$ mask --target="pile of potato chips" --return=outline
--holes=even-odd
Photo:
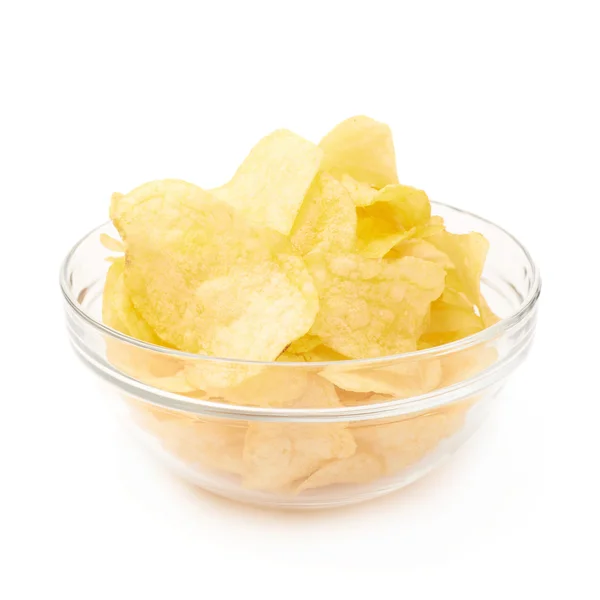
[[[398,183],[392,134],[387,126],[362,115],[340,123],[316,145],[287,130],[278,130],[259,141],[228,183],[210,191],[179,179],[149,182],[124,195],[114,193],[109,214],[123,241],[104,236],[103,243],[110,250],[125,255],[113,257],[104,288],[103,321],[112,328],[146,342],[199,356],[185,359],[107,339],[107,358],[124,372],[146,384],[175,393],[240,405],[285,408],[335,408],[416,396],[470,377],[496,360],[493,349],[476,347],[440,358],[401,359],[398,355],[445,344],[480,331],[497,320],[480,292],[480,280],[489,243],[480,233],[454,234],[446,231],[442,218],[432,215],[429,199],[423,191]],[[344,423],[285,423],[209,421],[176,412],[153,409],[132,400],[132,407],[146,428],[161,439],[166,449],[187,462],[240,475],[247,487],[265,490],[302,490],[335,483],[360,483],[393,473],[414,463],[461,426],[470,401],[401,420],[357,427]],[[204,356],[257,362],[247,363],[206,360]],[[392,357],[371,364],[347,360]]]

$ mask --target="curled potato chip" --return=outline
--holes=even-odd
[[[439,250],[431,243],[424,239],[407,239],[399,243],[393,250],[393,254],[387,256],[391,258],[401,258],[406,256],[410,256],[433,262],[440,265],[446,270],[454,267],[453,263],[447,255]]]
[[[318,146],[325,152],[321,163],[321,169],[339,178],[346,174],[360,182],[366,183],[378,188],[398,182],[395,154],[391,131],[388,126],[365,116],[357,116],[348,119],[339,124],[322,139]]]
[[[100,236],[100,241],[103,246],[107,249],[111,251],[118,252],[124,252],[125,248],[124,244],[120,241],[108,235],[109,234],[102,233]]]
[[[398,184],[387,186],[373,196],[370,204],[357,207],[357,250],[359,254],[371,258],[381,258],[403,241],[416,235],[430,222],[431,208],[429,200],[425,193],[418,189],[407,186]]]
[[[323,370],[320,375],[342,389],[354,392],[383,394],[397,399],[421,395],[426,393],[438,387],[442,377],[441,365],[439,359],[422,359],[422,360],[377,367],[370,366],[365,368],[350,370],[332,366]]]
[[[366,258],[381,258],[387,255],[397,244],[410,237],[415,233],[415,229],[407,231],[399,231],[396,225],[386,217],[375,215],[370,215],[358,208],[357,211],[358,215],[357,226],[357,238],[356,249],[357,253]]]
[[[287,130],[277,130],[264,138],[252,149],[229,183],[210,191],[212,195],[228,204],[259,225],[269,227],[285,235],[289,234],[309,186],[318,171],[323,152],[314,144]]]
[[[304,200],[294,223],[290,236],[290,240],[299,253],[304,255],[313,250],[342,252],[351,250],[355,244],[356,234],[356,211],[351,198],[344,186],[329,174],[321,173],[314,180]]]
[[[194,389],[186,380],[183,371],[183,365],[175,358],[150,350],[136,347],[123,341],[106,337],[107,358],[110,362],[132,377],[148,385],[176,393],[186,393]],[[124,257],[116,258],[107,273],[103,295],[102,319],[105,324],[124,334],[155,345],[164,346],[165,344],[154,332],[138,313],[131,302],[124,280]]]
[[[292,342],[285,350],[295,354],[300,354],[311,351],[323,343],[318,336],[307,334]]]
[[[357,255],[337,255],[313,253],[306,257],[306,262],[320,295],[320,309],[310,333],[320,337],[327,346],[344,355],[353,358],[364,358],[389,355],[415,350],[417,340],[421,334],[430,305],[443,291],[445,272],[439,265],[411,257],[393,260],[370,260]]]
[[[298,479],[306,478],[327,461],[350,456],[354,453],[356,447],[352,436],[349,432],[345,423],[272,423],[255,421],[249,424],[243,453],[244,469],[244,485],[249,488],[267,490],[278,490],[285,489]],[[293,404],[297,408],[330,408],[341,406],[333,385],[316,375],[311,375],[305,393]]]
[[[213,200],[205,193],[201,201],[188,202],[186,198],[151,198],[130,208],[122,222],[122,234],[127,246],[125,281],[135,307],[162,339],[180,350],[206,355],[262,361],[274,360],[288,344],[308,331],[318,309],[318,297],[311,278],[300,258],[294,255],[288,240],[277,232],[251,224],[225,204]],[[218,365],[209,367],[219,370]]]
[[[454,269],[449,269],[446,281],[446,285],[451,288],[464,293],[472,304],[480,307],[481,303],[480,282],[489,245],[484,236],[475,232],[464,234],[454,234],[443,231],[429,237],[428,241],[448,256],[454,265]]]

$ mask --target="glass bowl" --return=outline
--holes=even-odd
[[[541,276],[527,251],[513,236],[489,221],[446,205],[432,202],[434,214],[442,215],[450,232],[478,231],[486,236],[491,246],[482,279],[482,292],[500,321],[479,333],[445,345],[407,354],[373,359],[326,362],[253,362],[200,356],[148,344],[122,334],[104,325],[101,319],[103,286],[111,254],[100,242],[101,233],[116,234],[111,224],[102,225],[77,243],[65,260],[60,274],[70,340],[85,364],[106,384],[137,438],[185,479],[209,491],[243,502],[289,508],[320,508],[356,503],[397,490],[420,478],[450,456],[477,430],[509,375],[524,360],[534,335]]]

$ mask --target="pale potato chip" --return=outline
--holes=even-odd
[[[253,225],[237,214],[226,204],[212,200],[206,194],[201,201],[153,198],[129,208],[122,232],[127,248],[125,281],[135,307],[162,339],[180,350],[206,355],[261,361],[273,361],[291,341],[307,333],[318,309],[318,297],[311,278],[300,258],[294,255],[288,239],[274,231]]]
[[[386,474],[392,474],[413,465],[435,449],[440,441],[454,434],[462,427],[467,411],[470,407],[470,403],[456,403],[449,406],[426,413],[397,420],[390,420],[367,426],[358,425],[352,429],[359,451],[366,450],[382,460],[384,465]]]
[[[184,204],[191,206],[202,203],[211,197],[206,192],[197,186],[182,180],[172,179],[166,179],[145,183],[125,195],[116,192],[111,198],[110,217],[122,237],[127,217],[131,210],[143,202],[152,201],[157,205],[162,204],[166,207]],[[151,235],[148,230],[145,235]]]
[[[340,177],[340,182],[348,192],[355,206],[365,206],[370,205],[374,202],[374,198],[377,194],[378,190],[367,183],[357,181],[348,175],[344,174]]]
[[[449,270],[446,281],[447,286],[456,290],[464,292],[471,303],[479,307],[481,303],[480,282],[489,245],[484,236],[475,232],[464,234],[454,234],[444,231],[428,237],[428,241],[448,256],[454,265],[454,269]]]
[[[289,234],[307,191],[318,171],[323,153],[316,145],[287,130],[277,130],[264,138],[252,149],[229,183],[210,191],[212,195],[228,204],[259,225],[269,227],[285,235]]]
[[[269,367],[258,374],[246,379],[236,386],[219,390],[213,390],[209,388],[208,392],[213,392],[223,397],[226,402],[240,405],[284,408],[294,406],[296,401],[304,395],[309,384],[308,373],[302,370],[280,367]]]
[[[386,395],[391,399],[402,399],[424,394],[436,388],[440,383],[442,376],[441,365],[439,359],[422,359],[418,361],[405,362],[379,367],[372,366],[351,370],[334,366],[328,367],[319,374],[340,388],[353,392],[374,393]]]
[[[407,256],[423,259],[438,264],[447,270],[454,267],[453,263],[447,255],[439,250],[432,244],[424,239],[412,238],[403,241],[394,247],[393,251],[393,255],[388,255],[389,258],[401,258]]]
[[[285,489],[299,479],[306,478],[326,462],[336,459],[350,457],[355,451],[355,443],[345,423],[274,423],[254,421],[249,424],[243,453],[244,469],[244,485],[249,488],[274,491]],[[297,408],[332,408],[341,406],[333,385],[316,375],[311,375],[305,392],[293,405]]]
[[[492,310],[483,295],[481,293],[479,308],[481,317],[485,327],[489,327],[495,324],[501,320]]]
[[[480,344],[457,352],[456,351],[441,357],[442,369],[442,379],[440,384],[440,388],[449,386],[469,379],[477,375],[495,363],[498,358],[498,352],[495,347],[489,344]]]
[[[345,188],[334,178],[330,174],[320,173],[314,180],[304,200],[294,223],[290,236],[292,244],[300,254],[304,255],[313,250],[342,252],[351,250],[355,244],[356,234],[356,212],[353,202]]]
[[[118,252],[124,252],[125,248],[124,244],[120,241],[108,235],[109,234],[102,233],[100,236],[100,241],[103,246],[107,249],[111,251]]]
[[[298,487],[296,491],[301,492],[307,490],[334,484],[362,483],[366,483],[384,475],[385,468],[382,460],[374,455],[362,450],[350,457],[332,461],[326,464],[303,481]]]
[[[321,163],[321,170],[329,172],[337,178],[341,178],[345,173],[360,182],[366,183],[378,188],[398,182],[395,153],[391,131],[388,126],[365,116],[357,116],[348,119],[339,124],[322,139],[318,146],[325,152]]]
[[[319,292],[321,306],[310,333],[320,337],[327,346],[344,355],[353,358],[364,358],[389,355],[416,350],[416,340],[420,337],[431,304],[443,291],[445,272],[439,265],[411,257],[394,260],[373,260],[354,255],[332,255],[313,253],[306,257],[306,262]]]
[[[148,385],[175,393],[185,393],[194,389],[185,379],[182,364],[175,358],[156,352],[136,347],[123,341],[106,337],[107,358],[110,362],[132,377]],[[134,308],[124,283],[124,256],[116,259],[108,270],[103,293],[102,320],[105,324],[124,334],[155,345],[164,346],[164,341],[159,338]]]

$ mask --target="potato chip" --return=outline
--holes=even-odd
[[[206,194],[201,201],[155,198],[142,202],[128,211],[122,231],[127,247],[125,281],[136,309],[163,340],[180,350],[207,355],[262,361],[274,360],[288,344],[308,331],[318,309],[318,297],[312,281],[301,259],[293,254],[289,240],[274,231],[253,225],[237,214],[226,204],[212,200]]]
[[[175,358],[131,345],[123,341],[106,337],[107,357],[110,362],[132,377],[148,385],[176,393],[184,393],[195,389],[185,380],[182,364]],[[104,287],[102,313],[103,323],[127,335],[152,344],[164,346],[165,344],[142,318],[133,306],[124,283],[124,257],[116,258],[108,271]]]
[[[475,232],[464,234],[454,234],[444,231],[427,238],[429,242],[448,256],[454,265],[454,269],[448,271],[446,286],[464,292],[471,303],[479,307],[481,303],[480,282],[489,245],[484,236]]]
[[[353,427],[352,432],[355,438],[359,451],[365,449],[372,453],[383,461],[386,474],[393,474],[416,463],[436,448],[439,442],[457,432],[462,426],[470,404],[457,403],[450,406],[407,418],[384,421],[377,424]]]
[[[481,344],[456,352],[451,353],[441,357],[442,371],[442,379],[440,384],[440,388],[449,386],[462,381],[465,381],[475,376],[495,363],[498,358],[498,351],[492,345],[486,344]]]
[[[280,367],[272,367],[244,380],[236,386],[214,391],[214,392],[223,397],[226,402],[247,406],[277,407],[278,408],[291,407],[295,405],[295,401],[303,396],[309,383],[308,374],[302,370]]]
[[[394,260],[373,260],[354,255],[337,255],[313,253],[306,257],[306,262],[319,292],[321,306],[310,333],[320,337],[327,346],[344,355],[353,358],[364,358],[389,355],[415,350],[417,340],[421,334],[430,305],[443,291],[445,272],[439,265],[411,257]]]
[[[387,255],[397,244],[410,237],[415,234],[415,229],[407,231],[400,231],[396,225],[390,220],[384,216],[372,215],[359,208],[357,211],[357,238],[356,249],[357,253],[366,258],[381,258]]]
[[[427,393],[438,386],[442,377],[441,363],[438,359],[421,360],[378,367],[369,366],[353,370],[334,366],[328,367],[319,374],[344,390],[355,392],[371,392],[388,396],[397,399],[412,397]]]
[[[297,488],[297,492],[301,492],[307,490],[334,484],[362,483],[366,483],[384,475],[385,466],[382,460],[374,455],[364,451],[360,450],[350,457],[332,461],[326,464],[301,483]]]
[[[277,130],[264,138],[252,149],[229,183],[210,191],[212,195],[230,205],[257,224],[269,227],[285,235],[289,234],[307,191],[318,171],[323,153],[316,145],[287,130]]]
[[[321,169],[339,178],[346,174],[358,181],[369,184],[377,188],[382,188],[389,184],[397,183],[396,161],[392,135],[389,127],[365,116],[357,116],[348,119],[339,124],[322,139],[318,146],[325,152],[321,163]]]
[[[249,488],[267,490],[279,490],[284,489],[299,479],[307,477],[327,461],[351,456],[355,452],[356,444],[345,423],[274,423],[254,421],[249,424],[243,453],[244,469],[244,485]],[[332,408],[341,406],[333,385],[316,375],[311,375],[305,393],[293,404],[297,408]]]
[[[199,419],[179,419],[165,421],[160,428],[160,439],[164,449],[191,466],[196,465],[240,475],[242,474],[244,467],[242,456],[246,432],[245,424],[240,424],[233,422]]]
[[[387,256],[390,258],[401,258],[407,256],[423,259],[438,264],[447,270],[454,267],[453,263],[447,255],[439,250],[432,244],[424,239],[419,239],[411,238],[403,241],[396,245],[393,250],[393,254]]]
[[[144,202],[151,201],[156,205],[162,204],[165,208],[169,206],[176,206],[180,204],[186,204],[190,206],[201,204],[210,197],[206,192],[197,186],[182,180],[172,179],[166,179],[145,183],[125,195],[118,193],[112,195],[110,210],[110,218],[122,237],[128,214],[138,205]],[[150,229],[145,234],[150,236]]]
[[[309,352],[317,347],[322,344],[322,340],[317,336],[311,334],[307,334],[292,342],[285,350],[291,353],[300,354],[307,352]]]
[[[401,242],[418,234],[420,229],[428,224],[431,214],[431,209],[429,200],[425,193],[414,188],[397,184],[385,187],[373,196],[371,204],[357,207],[357,250],[359,254],[369,258],[379,258],[384,256],[397,245]]]
[[[334,178],[330,174],[322,173],[316,177],[311,186],[296,218],[290,236],[292,244],[300,254],[306,254],[313,250],[342,252],[351,250],[355,244],[356,234],[356,212],[353,202],[345,188]]]
[[[100,241],[103,246],[107,249],[114,252],[120,252],[120,253],[125,251],[125,246],[121,241],[114,238],[107,234],[103,233],[100,236]]]
[[[378,194],[378,189],[366,183],[357,181],[345,173],[340,179],[340,183],[345,187],[350,197],[356,207],[371,205],[374,201],[374,197]]]

